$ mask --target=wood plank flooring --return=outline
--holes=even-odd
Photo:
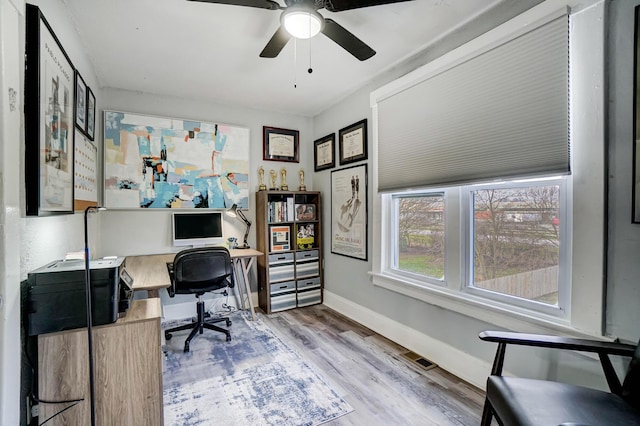
[[[300,352],[313,368],[354,408],[354,412],[326,424],[331,426],[364,425],[479,425],[485,393],[437,367],[427,370],[402,356],[406,349],[322,305],[316,305],[263,316],[271,329],[286,343]]]

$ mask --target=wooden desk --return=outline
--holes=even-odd
[[[171,284],[169,275],[165,264],[174,260],[176,253],[169,254],[142,255],[134,256],[126,256],[125,265],[127,271],[132,277],[134,281],[133,286],[133,290],[147,290],[150,297],[158,297],[161,289],[170,287]],[[234,266],[236,279],[237,295],[240,299],[240,306],[245,310],[245,299],[247,299],[252,318],[255,321],[255,311],[251,294],[249,278],[249,271],[257,257],[262,256],[262,252],[252,249],[231,249],[230,253]],[[241,276],[243,285],[238,281]]]
[[[163,424],[162,358],[161,353],[161,304],[158,298],[131,301],[132,305],[125,316],[114,323],[93,328],[96,421],[98,425],[154,426]],[[38,355],[39,399],[52,401],[85,398],[82,402],[49,421],[50,425],[90,425],[87,328],[38,335]],[[39,418],[41,422],[70,404],[40,404]]]

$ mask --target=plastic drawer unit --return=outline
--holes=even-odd
[[[300,307],[321,303],[321,290],[320,277],[315,277],[297,281],[297,306]]]
[[[295,252],[296,262],[296,278],[310,277],[319,275],[319,263],[318,250],[308,250],[310,251]]]
[[[288,309],[295,308],[297,303],[296,296],[296,281],[289,281],[287,282],[283,282],[271,284],[270,287],[271,311],[276,312]]]
[[[288,253],[269,254],[269,276],[271,282],[295,280],[294,255],[291,251]]]

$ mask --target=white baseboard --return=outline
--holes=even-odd
[[[367,327],[379,334],[426,358],[452,374],[481,389],[485,389],[487,378],[491,370],[491,364],[470,355],[441,341],[424,334],[336,294],[325,290],[323,296],[323,303],[330,308]]]

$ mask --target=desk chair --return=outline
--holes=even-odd
[[[172,332],[189,329],[193,329],[185,341],[184,352],[189,352],[189,343],[197,333],[202,334],[204,329],[214,330],[226,334],[226,342],[232,339],[229,331],[212,324],[225,321],[228,328],[233,323],[226,317],[205,320],[204,302],[199,298],[206,292],[217,290],[227,287],[232,288],[235,284],[233,269],[229,251],[223,247],[204,247],[184,250],[177,254],[173,262],[167,264],[171,280],[171,286],[167,289],[171,298],[178,294],[195,294],[197,299],[197,319],[192,323],[173,328],[165,331],[165,340],[171,340]]]

